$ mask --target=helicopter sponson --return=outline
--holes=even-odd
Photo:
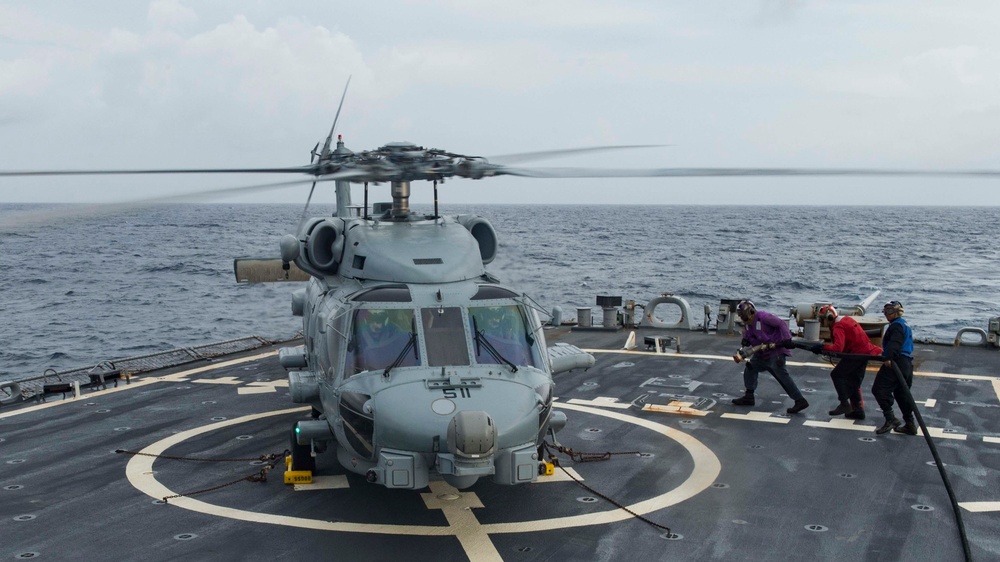
[[[296,422],[291,435],[293,470],[314,470],[316,454],[334,442],[339,463],[371,482],[393,488],[420,489],[434,471],[460,490],[489,475],[495,483],[509,485],[531,482],[537,478],[543,439],[566,425],[565,414],[553,411],[553,371],[593,365],[593,356],[558,345],[552,361],[537,313],[525,296],[499,283],[484,267],[496,257],[497,235],[488,221],[478,216],[426,217],[409,216],[388,220],[332,217],[304,221],[297,236],[284,237],[281,257],[313,275],[306,287],[293,294],[293,312],[303,317],[304,346],[281,350],[280,363],[289,370],[290,394],[295,402],[312,405],[315,419]]]

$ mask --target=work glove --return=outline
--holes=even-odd
[[[746,347],[750,346],[750,342],[745,336],[741,341],[741,347]]]
[[[809,349],[809,351],[813,352],[814,354],[818,354],[822,352],[823,348],[823,344],[821,343],[814,343]]]

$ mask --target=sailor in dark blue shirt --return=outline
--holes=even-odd
[[[912,331],[903,318],[903,305],[898,301],[891,301],[883,307],[883,313],[889,322],[883,337],[882,344],[884,361],[877,374],[873,383],[872,392],[885,417],[885,423],[875,431],[878,435],[893,431],[910,435],[917,435],[917,430],[913,416],[913,406],[893,368],[894,363],[904,377],[907,389],[911,387],[913,375],[912,356],[914,347]],[[893,411],[894,401],[898,402],[903,421],[896,418]]]

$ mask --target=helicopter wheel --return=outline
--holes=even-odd
[[[311,454],[311,447],[308,445],[301,445],[297,442],[297,438],[294,424],[290,433],[290,448],[292,460],[291,467],[291,471],[304,471],[315,472],[315,459]]]

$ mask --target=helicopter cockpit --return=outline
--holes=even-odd
[[[515,372],[519,366],[542,368],[541,351],[537,346],[523,305],[507,302],[501,304],[494,300],[485,306],[434,306],[417,309],[401,308],[358,308],[352,314],[347,341],[344,371],[345,378],[367,371],[382,371],[415,366],[444,367],[482,365],[505,365]]]

